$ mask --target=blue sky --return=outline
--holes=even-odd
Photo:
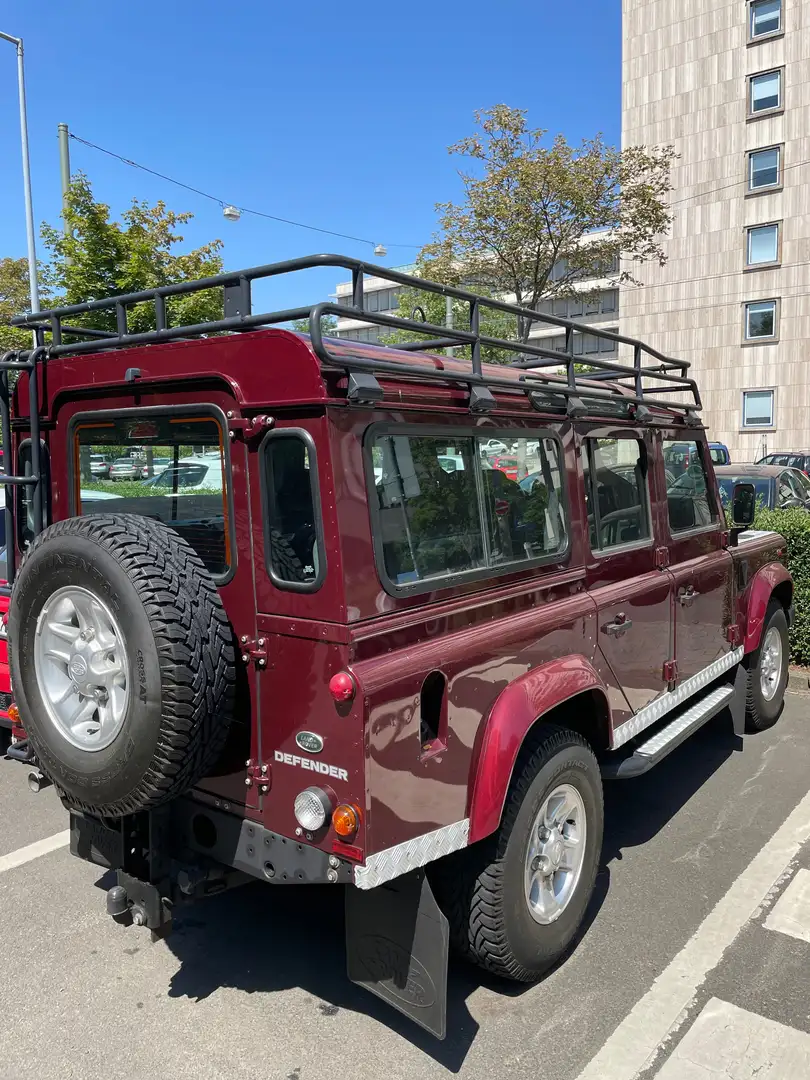
[[[65,121],[73,133],[225,200],[387,244],[389,266],[408,262],[435,227],[434,203],[459,196],[456,166],[445,147],[473,129],[473,110],[500,102],[529,109],[530,122],[576,140],[602,130],[609,141],[620,141],[620,5],[617,0],[569,0],[563,4],[443,0],[344,4],[197,0],[141,0],[138,4],[105,0],[8,0],[3,6],[0,29],[24,38],[35,218],[57,223],[60,203],[57,124]],[[225,265],[231,269],[326,250],[372,259],[372,248],[247,216],[234,225],[224,220],[218,206],[71,141],[71,166],[87,172],[97,196],[119,213],[134,196],[196,213],[185,233],[189,247],[217,237],[225,240]],[[0,256],[25,255],[14,47],[0,40],[0,129],[2,137]],[[333,272],[320,272],[304,281],[274,286],[267,301],[286,305],[321,297],[336,284]]]

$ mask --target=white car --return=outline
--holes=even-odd
[[[496,439],[491,439],[481,444],[481,450],[487,457],[509,453],[508,452],[509,449],[505,443]]]
[[[193,491],[222,491],[222,462],[221,457],[219,453],[215,455],[183,458],[175,465],[170,466],[151,478],[142,482],[142,488],[149,488],[156,494],[189,493]]]

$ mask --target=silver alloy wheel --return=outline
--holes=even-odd
[[[550,924],[560,917],[573,896],[580,878],[584,860],[586,840],[586,813],[582,796],[573,785],[564,784],[555,788],[547,797],[534,822],[527,851],[524,880],[526,901],[532,918],[540,924]]]
[[[759,661],[761,691],[765,700],[770,701],[774,698],[781,678],[783,649],[781,636],[776,626],[772,626],[767,631],[763,642]]]
[[[81,587],[67,586],[56,591],[49,597],[38,618],[34,660],[36,679],[48,716],[60,735],[76,748],[85,751],[96,752],[108,747],[120,732],[126,713],[129,696],[130,676],[125,639],[117,621],[105,603],[93,593]]]

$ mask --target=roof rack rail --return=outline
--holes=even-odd
[[[639,340],[446,285],[353,258],[334,254],[319,254],[86,302],[13,318],[14,326],[33,329],[41,346],[50,334],[49,356],[76,355],[202,336],[214,333],[246,331],[308,318],[313,351],[324,364],[352,373],[410,375],[468,385],[472,408],[492,408],[491,394],[473,393],[473,388],[537,391],[540,383],[566,399],[613,400],[620,392],[625,401],[677,410],[692,418],[702,406],[696,382],[687,376],[689,362],[672,359]],[[421,334],[425,338],[395,346],[400,351],[430,351],[469,344],[472,358],[467,369],[407,365],[400,359],[385,359],[385,348],[364,347],[364,355],[352,355],[352,341],[342,338],[339,353],[323,335],[320,322],[325,315],[348,316],[379,326]],[[352,272],[351,306],[327,302],[270,312],[252,312],[252,282],[328,265]],[[469,307],[469,328],[441,326],[399,316],[366,310],[363,279],[367,275],[465,302]],[[481,331],[483,310],[497,311],[527,322],[565,329],[565,349],[560,353],[534,341],[504,340]],[[223,290],[223,319],[190,325],[170,326],[166,301],[173,297],[219,288]],[[633,349],[633,364],[574,356],[573,343],[578,334],[592,335]],[[524,370],[519,381],[495,374],[491,365],[484,371],[481,347],[496,348],[519,357],[505,366]],[[155,330],[133,333],[128,328],[128,308],[145,303],[154,304]],[[85,329],[64,320],[101,311],[114,311],[117,331]],[[601,380],[610,380],[614,386],[598,387]],[[669,396],[686,392],[688,400]],[[65,342],[65,336],[88,339]]]

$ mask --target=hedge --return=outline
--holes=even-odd
[[[795,619],[790,632],[791,660],[793,664],[810,665],[810,514],[801,509],[785,510],[759,510],[752,528],[778,532],[787,540],[786,563],[794,582],[794,597]]]

